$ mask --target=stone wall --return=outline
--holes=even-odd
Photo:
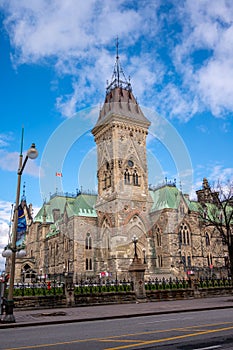
[[[233,287],[218,288],[213,288],[188,289],[158,290],[147,290],[145,301],[151,302],[156,301],[169,301],[187,299],[212,297],[233,295]],[[83,306],[98,305],[113,304],[132,303],[137,301],[134,291],[121,292],[110,292],[86,294],[75,295],[75,306]],[[51,296],[34,296],[14,297],[15,309],[32,309],[64,307],[67,306],[65,295],[59,295]]]

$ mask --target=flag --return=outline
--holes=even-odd
[[[62,173],[60,172],[56,172],[56,176],[58,177],[62,177]]]

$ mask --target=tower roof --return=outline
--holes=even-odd
[[[126,79],[125,75],[121,66],[119,56],[119,45],[118,40],[117,38],[116,45],[116,60],[112,76],[111,81],[107,86],[106,91],[106,96],[113,90],[116,88],[120,88],[126,90],[130,92],[132,92],[132,86],[131,88],[130,78]]]
[[[111,81],[108,85],[106,91],[106,95],[104,103],[100,111],[98,120],[95,126],[92,131],[94,136],[99,129],[99,128],[114,120],[121,121],[135,124],[143,127],[148,128],[150,124],[149,120],[145,117],[137,101],[132,92],[131,81],[126,79],[125,75],[121,66],[118,51],[118,42],[117,40],[116,49],[116,60]]]

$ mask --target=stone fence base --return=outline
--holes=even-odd
[[[202,298],[224,296],[233,296],[233,287],[218,288],[187,289],[159,290],[146,290],[146,297],[145,301],[151,302],[156,301],[168,301],[186,299]],[[113,304],[132,303],[137,301],[134,291],[109,292],[74,295],[74,306],[85,306],[96,305]],[[57,295],[51,296],[33,296],[15,297],[14,300],[15,309],[33,309],[63,307],[67,307],[67,301],[65,295]]]

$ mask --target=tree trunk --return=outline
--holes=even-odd
[[[229,257],[229,265],[231,278],[233,278],[233,245],[231,244],[228,245]]]

